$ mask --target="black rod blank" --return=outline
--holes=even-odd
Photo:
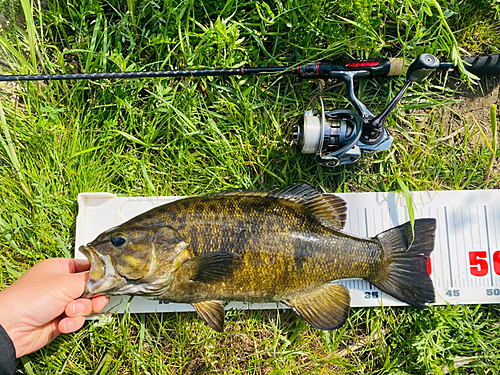
[[[250,68],[228,69],[215,69],[193,70],[173,70],[169,71],[117,72],[95,73],[57,74],[41,74],[19,75],[0,75],[0,82],[13,81],[33,81],[56,80],[87,80],[110,79],[158,78],[169,77],[185,77],[208,76],[223,76],[246,75],[253,75],[277,73],[284,73],[297,74],[295,69],[287,67],[272,67],[270,68]]]

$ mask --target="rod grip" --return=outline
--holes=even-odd
[[[490,54],[492,55],[487,55],[472,57],[466,57],[462,60],[467,63],[465,66],[466,70],[472,73],[480,75],[500,75],[500,54]]]
[[[388,74],[386,75],[391,76],[397,76],[402,74],[406,72],[407,69],[409,64],[403,59],[401,58],[391,58],[389,59],[390,63],[390,69]]]

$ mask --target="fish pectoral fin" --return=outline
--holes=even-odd
[[[182,266],[187,272],[190,280],[205,283],[209,283],[218,282],[232,276],[235,270],[241,266],[241,258],[239,254],[219,251],[199,255],[185,262]]]
[[[288,305],[299,315],[315,328],[325,330],[331,330],[341,327],[347,319],[350,308],[350,296],[349,291],[345,286],[338,284],[327,284],[317,289],[310,293],[285,301],[284,302]]]
[[[209,326],[213,329],[218,332],[224,332],[224,318],[225,312],[223,303],[220,301],[200,301],[192,304],[196,311],[199,317]]]

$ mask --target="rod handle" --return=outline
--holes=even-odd
[[[466,63],[465,66],[466,70],[474,74],[481,75],[500,75],[500,54],[490,54],[492,55],[487,55],[472,57],[466,57],[462,59]]]
[[[391,76],[398,76],[405,73],[407,69],[409,64],[408,64],[407,60],[406,60],[402,58],[391,58],[389,59],[390,65],[390,69],[388,74],[386,75]]]

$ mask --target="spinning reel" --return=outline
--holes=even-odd
[[[319,108],[307,111],[302,118],[294,128],[293,137],[294,142],[303,154],[316,154],[316,161],[323,165],[333,167],[355,162],[365,153],[372,153],[388,149],[394,140],[384,125],[386,119],[412,83],[422,81],[435,70],[440,67],[440,62],[436,57],[430,54],[425,53],[420,55],[409,67],[406,75],[407,79],[405,85],[382,113],[376,117],[354,94],[354,79],[369,77],[381,70],[381,64],[375,65],[378,61],[356,62],[356,70],[331,70],[329,78],[335,78],[345,82],[350,100],[356,110],[325,110],[323,100],[319,98]],[[363,70],[363,63],[369,69]]]

